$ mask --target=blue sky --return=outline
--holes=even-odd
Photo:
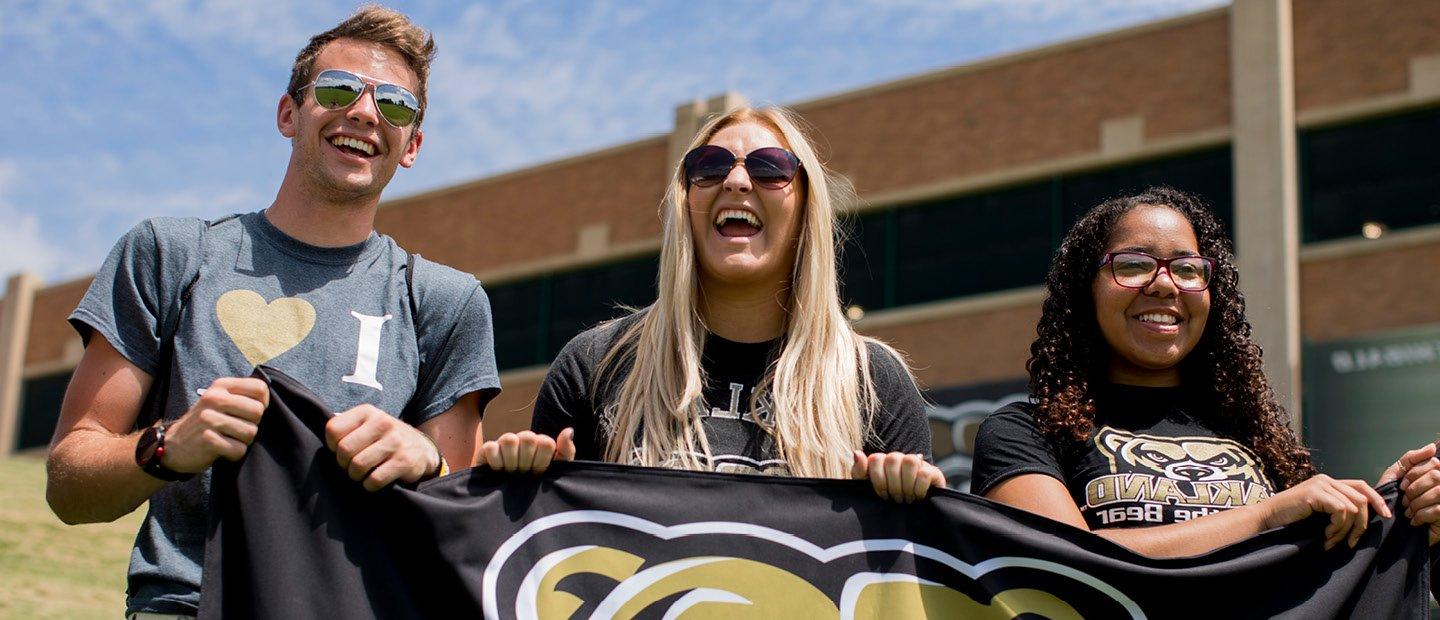
[[[434,32],[440,53],[431,75],[424,148],[415,168],[399,172],[384,197],[394,198],[670,131],[676,104],[733,89],[755,102],[792,103],[958,64],[1224,4],[1223,0],[884,0],[751,2],[630,0],[585,2],[436,2],[390,2]],[[272,200],[288,157],[289,144],[275,131],[274,111],[295,54],[308,38],[345,18],[358,4],[325,0],[294,2],[139,0],[0,0],[0,75],[6,76],[7,121],[0,160],[0,278],[25,268],[51,283],[92,273],[119,235],[146,216],[211,216],[264,208]]]

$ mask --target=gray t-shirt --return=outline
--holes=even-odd
[[[270,365],[300,380],[338,412],[367,402],[416,426],[449,409],[466,393],[480,392],[481,408],[499,391],[489,301],[473,276],[417,258],[413,285],[419,317],[412,315],[405,275],[408,255],[391,238],[374,233],[362,243],[344,248],[317,248],[287,236],[257,211],[209,223],[194,219],[150,219],[136,226],[117,243],[69,321],[88,343],[91,333],[102,334],[125,358],[152,376],[168,372],[169,386],[164,416],[177,419],[198,399],[198,393],[219,377],[247,377],[255,365]],[[206,532],[209,471],[189,481],[168,484],[152,496],[130,562],[127,612],[196,613]],[[159,368],[166,325],[176,326],[169,368]],[[198,271],[199,275],[181,312],[181,292]]]

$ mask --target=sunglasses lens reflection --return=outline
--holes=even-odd
[[[752,180],[759,185],[772,189],[779,189],[789,184],[797,173],[798,167],[793,155],[779,148],[773,147],[767,147],[752,152],[746,158],[746,168]]]
[[[314,96],[318,104],[328,109],[336,109],[348,106],[354,102],[364,90],[364,83],[356,76],[341,71],[325,71],[318,76],[314,84]]]
[[[402,88],[388,83],[377,87],[375,95],[380,113],[396,127],[405,127],[414,122],[419,112],[419,104],[414,95]]]
[[[779,147],[765,147],[754,151],[745,157],[744,166],[752,182],[767,189],[779,189],[788,185],[798,173],[799,164],[794,155]],[[687,181],[697,187],[710,187],[722,182],[728,177],[736,162],[736,157],[727,149],[714,145],[704,145],[689,152],[683,161]]]
[[[316,103],[323,107],[334,110],[350,106],[364,93],[366,86],[365,82],[357,76],[346,71],[334,70],[320,72],[314,83],[313,90]],[[375,92],[375,101],[380,114],[384,116],[388,122],[397,127],[405,127],[415,122],[421,112],[418,98],[408,90],[393,84],[377,84]]]
[[[712,145],[705,145],[693,150],[686,158],[687,177],[689,182],[699,187],[709,187],[720,183],[727,177],[735,162],[735,157],[726,149]]]

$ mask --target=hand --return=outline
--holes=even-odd
[[[1381,484],[1400,478],[1400,488],[1403,493],[1402,503],[1406,508],[1405,515],[1413,526],[1429,525],[1429,544],[1433,546],[1440,542],[1440,459],[1436,459],[1437,445],[1432,443],[1406,453],[1381,476]]]
[[[236,462],[244,456],[255,437],[261,417],[268,405],[270,394],[268,385],[262,380],[255,378],[222,378],[214,380],[190,409],[166,428],[165,450],[161,457],[162,466],[173,471],[183,473],[199,473],[212,465],[218,457]]]
[[[1370,505],[1385,518],[1391,518],[1392,514],[1382,497],[1363,480],[1337,480],[1321,473],[1278,494],[1259,505],[1266,513],[1262,528],[1267,529],[1288,525],[1317,513],[1330,514],[1330,525],[1326,528],[1324,548],[1328,550],[1344,539],[1352,549],[1356,545],[1368,526]]]
[[[476,465],[485,464],[494,470],[516,473],[543,473],[553,460],[569,461],[575,458],[576,450],[573,440],[574,429],[566,428],[555,438],[529,431],[517,433],[506,433],[496,440],[484,442],[478,450]]]
[[[376,491],[394,482],[413,483],[440,470],[441,456],[437,446],[419,430],[371,405],[364,404],[339,414],[328,421],[325,428],[327,446],[337,454],[337,461],[353,480],[362,481],[364,489]]]
[[[853,454],[852,479],[870,479],[877,493],[881,498],[901,503],[910,503],[918,499],[923,499],[932,486],[943,487],[946,483],[943,473],[935,466],[927,462],[919,454],[887,453],[876,453],[867,456],[857,449]]]

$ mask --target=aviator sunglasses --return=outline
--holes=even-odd
[[[408,127],[416,121],[420,114],[419,100],[412,92],[398,85],[367,79],[347,71],[331,69],[320,72],[310,86],[317,104],[331,110],[347,108],[363,95],[369,84],[374,86],[374,100],[377,109],[389,124],[398,128]]]
[[[780,189],[788,186],[799,172],[801,163],[797,156],[787,150],[777,147],[764,147],[751,152],[743,158],[743,164],[752,182],[766,189]],[[740,159],[727,149],[716,145],[702,145],[688,152],[683,159],[683,171],[686,181],[697,187],[711,187],[722,182]]]

